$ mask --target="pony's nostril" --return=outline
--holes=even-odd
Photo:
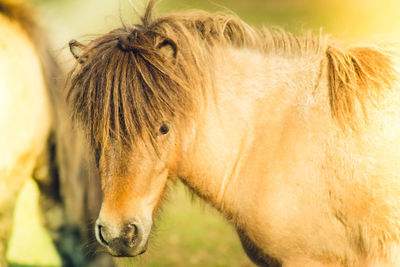
[[[138,234],[138,229],[137,225],[133,224],[129,224],[125,226],[124,231],[124,244],[129,247],[133,247],[134,246],[136,242],[136,238]]]
[[[127,235],[130,235],[135,236],[137,234],[138,228],[135,224],[128,224],[125,229]]]
[[[114,228],[104,226],[104,224],[97,223],[95,227],[96,237],[99,243],[108,249],[108,250],[116,255],[122,256],[123,255],[134,255],[131,253],[135,253],[139,252],[139,248],[135,248],[141,243],[141,230],[138,224],[130,223],[126,223],[122,228],[118,229],[118,227]]]
[[[107,246],[110,244],[105,240],[104,235],[104,227],[100,225],[96,226],[98,227],[98,235],[100,240],[103,245]]]

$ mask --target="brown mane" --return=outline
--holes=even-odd
[[[383,94],[386,90],[394,89],[395,83],[399,81],[399,74],[395,67],[394,56],[391,50],[386,51],[373,47],[362,46],[345,49],[335,46],[329,46],[326,52],[328,63],[329,93],[332,116],[337,119],[342,126],[348,125],[353,129],[357,128],[356,118],[361,119],[357,115],[359,109],[361,109],[362,116],[366,118],[367,114],[366,103],[374,104],[378,97]]]
[[[283,56],[304,55],[320,55],[328,58],[329,90],[332,115],[340,120],[347,120],[354,111],[354,99],[358,99],[362,104],[371,95],[372,87],[388,87],[394,79],[394,70],[390,58],[374,48],[352,49],[341,49],[328,44],[328,38],[321,35],[316,36],[312,34],[298,37],[279,29],[270,30],[252,28],[235,16],[222,13],[211,14],[203,11],[198,11],[154,17],[153,8],[156,1],[151,0],[140,24],[123,26],[90,42],[81,55],[79,61],[84,62],[71,73],[70,86],[68,94],[69,102],[73,104],[73,116],[79,119],[89,134],[92,144],[97,147],[106,143],[111,139],[120,140],[128,144],[147,135],[154,141],[159,125],[164,121],[184,122],[196,108],[196,103],[207,95],[206,90],[213,87],[212,68],[209,64],[213,57],[218,57],[215,47],[249,48],[265,53],[278,54]],[[167,56],[160,50],[164,46],[169,46],[173,53],[172,57]]]

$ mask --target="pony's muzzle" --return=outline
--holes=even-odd
[[[95,230],[97,241],[102,245],[107,248],[111,255],[118,257],[133,257],[141,254],[145,252],[147,247],[147,241],[143,246],[143,232],[140,223],[135,222],[131,222],[127,223],[121,227],[115,228],[108,226],[98,221],[96,223]]]

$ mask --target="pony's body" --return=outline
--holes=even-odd
[[[25,181],[30,177],[41,153],[45,151],[51,124],[50,104],[46,85],[42,71],[41,64],[35,45],[27,32],[19,22],[8,14],[0,13],[0,30],[1,34],[0,49],[0,166],[0,265],[5,267],[5,253],[7,241],[11,233],[12,217],[17,194]],[[4,11],[3,3],[0,3],[0,10]]]
[[[345,132],[331,116],[326,73],[320,73],[319,62],[323,57],[300,56],[290,59],[273,55],[265,56],[247,51],[233,50],[220,57],[215,57],[216,85],[217,106],[203,112],[204,117],[197,118],[192,132],[196,135],[184,134],[183,141],[187,146],[184,150],[178,172],[185,183],[215,206],[252,240],[255,245],[266,253],[287,265],[308,266],[312,263],[357,266],[366,266],[373,263],[396,266],[398,262],[399,230],[400,155],[399,151],[400,139],[399,117],[397,111],[400,106],[400,91],[395,89],[382,96],[375,106],[368,106],[368,120],[359,127],[356,132]]]
[[[168,178],[178,177],[197,194],[217,208],[237,229],[245,249],[254,262],[261,265],[308,266],[396,266],[400,264],[400,205],[399,201],[400,183],[400,129],[399,125],[400,91],[394,56],[375,47],[356,47],[344,48],[323,37],[296,37],[280,31],[255,30],[234,17],[199,12],[166,16],[152,20],[151,11],[155,1],[151,1],[141,24],[115,30],[85,46],[79,44],[80,53],[76,53],[77,41],[71,42],[71,49],[80,63],[73,73],[69,95],[74,114],[86,130],[99,162],[102,179],[104,199],[96,227],[97,239],[115,256],[134,256],[144,252],[152,223],[152,216],[157,209]]]

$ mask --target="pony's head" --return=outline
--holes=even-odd
[[[104,197],[95,230],[98,241],[107,248],[113,256],[135,256],[145,251],[152,224],[152,219],[162,197],[168,178],[173,176],[179,156],[177,149],[179,142],[178,129],[184,128],[184,117],[192,108],[193,99],[189,95],[189,86],[183,78],[187,69],[179,63],[177,46],[174,40],[170,39],[146,22],[139,25],[131,25],[115,30],[84,45],[76,41],[70,41],[71,51],[78,63],[70,78],[70,89],[68,97],[75,118],[86,132],[100,169],[102,188]]]
[[[73,40],[70,44],[71,52],[78,62],[70,77],[68,99],[75,121],[79,123],[87,134],[93,152],[96,156],[101,176],[102,189],[104,197],[95,230],[98,241],[109,249],[111,254],[118,256],[134,256],[144,252],[151,228],[153,216],[162,197],[168,178],[176,177],[182,157],[182,150],[187,150],[188,140],[181,137],[193,126],[193,121],[207,104],[206,98],[212,97],[208,90],[212,87],[211,48],[217,45],[239,47],[253,43],[253,30],[234,16],[199,12],[172,15],[155,18],[151,15],[155,1],[150,1],[140,24],[123,26],[89,42],[85,45]]]

